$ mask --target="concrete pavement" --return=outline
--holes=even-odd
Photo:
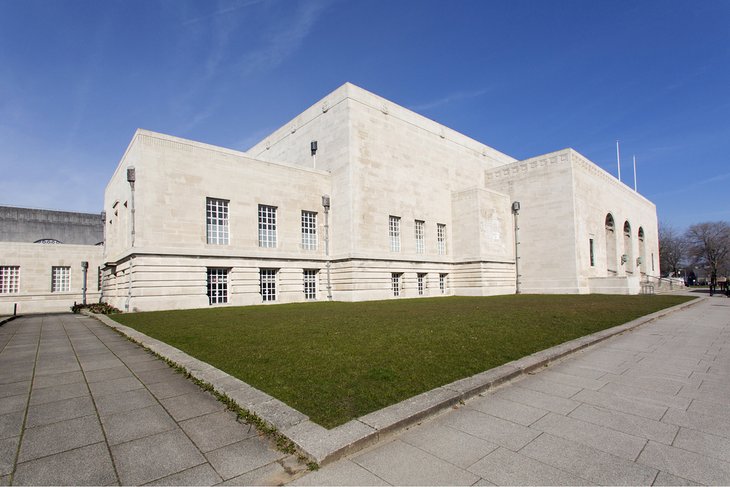
[[[471,400],[377,445],[297,479],[303,467],[292,457],[276,451],[252,429],[240,423],[216,401],[159,360],[92,318],[69,315],[53,315],[19,318],[0,327],[0,485],[47,484],[281,484],[291,480],[295,485],[479,484],[730,484],[730,414],[726,405],[730,397],[730,299],[719,296],[579,352],[558,363]]]
[[[697,305],[675,313],[577,353],[556,364],[483,395],[391,438],[387,441],[322,468],[294,481],[291,485],[513,485],[517,484],[560,485],[686,485],[691,484],[730,485],[730,357],[730,299],[717,295]]]
[[[221,403],[142,348],[130,342],[93,318],[67,314],[22,317],[0,326],[0,485],[143,485],[280,484],[292,479],[291,473],[303,470],[294,457],[279,452],[253,428],[239,422]]]

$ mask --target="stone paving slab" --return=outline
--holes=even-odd
[[[544,434],[521,450],[520,454],[541,462],[566,471],[600,485],[651,485],[659,470],[638,464],[630,460],[612,455],[581,444]]]
[[[353,457],[354,462],[393,485],[472,485],[479,480],[479,476],[459,468],[422,450],[403,442],[396,440],[377,449],[364,452]]]
[[[205,463],[162,478],[145,484],[146,485],[183,486],[214,485],[220,484],[222,479],[210,465]],[[253,484],[242,484],[241,485],[255,485]]]
[[[207,453],[206,456],[211,464],[220,475],[225,480],[238,476],[282,459],[285,455],[267,448],[255,437],[252,437],[220,448]]]
[[[589,481],[554,467],[503,448],[499,448],[470,466],[469,470],[486,480],[497,485],[587,485]]]
[[[193,418],[180,422],[181,427],[202,452],[208,452],[243,440],[256,435],[257,431],[254,427],[237,422],[234,414],[229,411],[221,411]]]
[[[13,479],[14,485],[112,485],[116,483],[117,479],[108,450],[104,444],[101,442],[94,444],[19,464]]]
[[[27,412],[25,427],[30,428],[82,417],[96,414],[93,401],[90,395],[80,397],[67,399],[29,406]]]
[[[119,476],[120,482],[125,485],[140,485],[187,469],[205,463],[205,458],[181,430],[176,429],[124,443],[111,447],[111,451]]]
[[[638,458],[637,463],[661,470],[677,476],[681,476],[688,479],[692,483],[699,483],[707,485],[730,485],[730,463],[678,448],[657,443],[650,442]]]
[[[344,459],[327,467],[326,471],[321,470],[313,472],[292,482],[290,485],[301,486],[384,486],[391,485],[383,479],[352,461],[348,459]]]
[[[466,468],[498,448],[498,445],[451,427],[436,424],[428,429],[414,429],[406,432],[399,438],[404,442],[423,450],[462,468]]]

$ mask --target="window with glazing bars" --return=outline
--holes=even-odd
[[[424,221],[415,220],[415,231],[416,249],[416,253],[421,254],[425,253],[424,232]]]
[[[260,292],[262,296],[262,300],[265,302],[272,301],[276,301],[276,279],[277,269],[260,269]]]
[[[426,274],[424,273],[419,273],[417,276],[417,283],[418,295],[423,295],[424,293],[425,285],[424,281],[425,281]]]
[[[227,200],[212,198],[206,198],[206,209],[207,241],[208,244],[225,245],[229,244],[229,220],[228,207],[229,203]]]
[[[301,214],[302,247],[305,250],[317,250],[317,230],[316,225],[317,221],[317,213],[310,211],[302,211]]]
[[[441,273],[443,274],[439,274],[439,287],[441,295],[446,293],[446,284],[447,274]]]
[[[68,292],[70,289],[70,267],[66,266],[52,266],[52,273],[51,292]]]
[[[389,216],[389,226],[390,248],[391,252],[400,252],[400,217],[394,216]]]
[[[317,275],[318,271],[313,269],[305,269],[303,274],[304,280],[304,289],[305,299],[310,300],[316,299],[316,283]]]
[[[437,224],[437,250],[439,255],[446,255],[446,224]]]
[[[15,293],[19,293],[19,282],[20,266],[0,266],[0,294]]]
[[[262,205],[258,205],[258,219],[259,241],[259,246],[262,247],[272,248],[276,247],[276,212],[277,208],[273,206]]]
[[[228,276],[229,270],[225,268],[207,268],[207,293],[209,300],[209,304],[220,304],[228,302]]]
[[[401,295],[401,283],[402,273],[392,273],[391,276],[391,284],[392,288],[393,296],[397,297]]]

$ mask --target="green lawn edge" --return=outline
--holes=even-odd
[[[173,346],[275,397],[309,416],[311,420],[328,429],[421,393],[582,336],[612,327],[695,298],[675,295],[627,296],[605,295],[507,295],[487,297],[448,297],[358,302],[320,302],[148,312],[111,315],[114,320]]]

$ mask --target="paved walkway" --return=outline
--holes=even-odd
[[[22,317],[0,326],[0,485],[97,485],[130,484],[211,485],[223,482],[234,485],[283,483],[294,478],[287,473],[303,469],[294,458],[277,451],[251,427],[241,423],[216,400],[162,362],[92,318],[67,314]]]
[[[555,365],[478,398],[396,436],[389,441],[348,457],[292,482],[296,485],[514,485],[519,484],[568,485],[645,485],[730,484],[730,312],[730,299],[718,296],[576,354]]]

